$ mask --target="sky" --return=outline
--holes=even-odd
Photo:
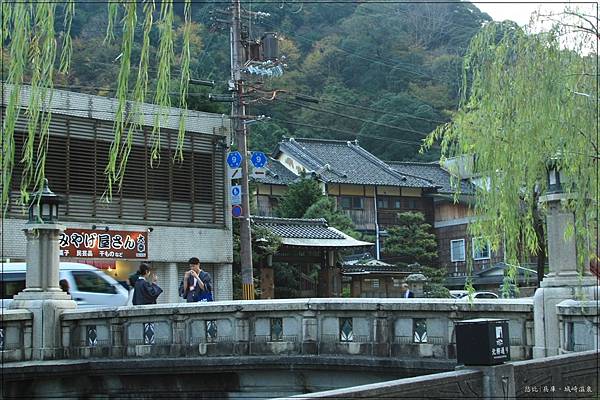
[[[520,25],[528,24],[531,14],[539,9],[546,13],[551,12],[558,12],[562,10],[568,5],[581,8],[586,10],[590,13],[596,14],[596,6],[592,1],[584,2],[555,1],[555,0],[541,2],[521,1],[481,0],[471,1],[481,10],[489,14],[495,20],[501,21],[507,19],[517,22]]]

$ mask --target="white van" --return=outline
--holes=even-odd
[[[70,294],[79,307],[118,306],[126,305],[128,298],[128,291],[117,281],[100,270],[90,265],[70,262],[60,262],[60,279],[66,279],[69,284]],[[7,308],[14,296],[25,288],[25,281],[26,263],[0,263],[0,280],[2,297],[1,302],[3,308]]]

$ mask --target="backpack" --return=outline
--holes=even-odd
[[[129,276],[128,280],[131,287],[134,287],[136,282],[138,279],[140,275],[139,276],[139,271],[137,271],[130,275]]]
[[[184,290],[184,281],[183,278],[179,285],[178,291],[179,295],[179,297],[183,297],[181,298],[186,299],[186,294]]]

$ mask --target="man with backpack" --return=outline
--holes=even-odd
[[[188,262],[190,269],[185,274],[179,288],[179,293],[188,303],[202,301],[212,301],[212,279],[209,273],[201,269],[199,259],[196,257],[192,257]]]

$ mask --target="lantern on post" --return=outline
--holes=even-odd
[[[547,174],[548,194],[554,194],[563,193],[563,189],[562,184],[564,180],[562,176],[562,173],[558,157],[553,157],[547,162],[546,166]]]
[[[34,194],[29,206],[29,218],[28,223],[33,224],[47,223],[50,224],[58,222],[59,205],[61,201],[59,196],[52,192],[49,188],[47,179],[44,179],[44,184],[42,189]]]

